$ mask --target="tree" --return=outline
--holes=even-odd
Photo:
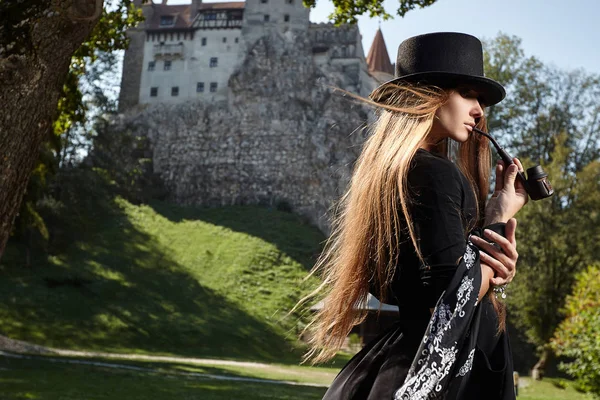
[[[566,319],[562,321],[552,341],[552,348],[560,355],[568,357],[573,361],[561,364],[560,368],[575,378],[579,387],[589,391],[600,397],[600,341],[600,264],[590,266],[577,277],[572,294],[568,296],[565,307]]]
[[[3,110],[0,120],[0,146],[3,150],[3,155],[0,159],[0,257],[3,252],[32,171],[38,160],[39,150],[45,140],[51,140],[52,134],[66,134],[85,110],[77,84],[81,75],[85,73],[86,64],[95,60],[99,53],[108,49],[124,48],[127,44],[126,29],[141,20],[141,13],[132,12],[132,0],[122,0],[111,3],[112,10],[103,10],[104,0],[76,0],[68,1],[23,0],[18,2],[0,2],[0,13],[2,18],[0,30],[0,104]],[[55,147],[50,146],[51,151],[58,151]]]
[[[496,80],[503,84],[507,90],[507,96],[505,100],[487,111],[489,129],[497,135],[501,144],[516,154],[525,155],[538,163],[550,161],[554,143],[553,139],[563,131],[567,134],[566,145],[574,150],[566,164],[567,172],[576,172],[600,156],[600,76],[589,74],[582,70],[564,71],[546,66],[534,57],[526,57],[521,47],[521,41],[518,37],[500,34],[493,40],[484,41],[485,54],[484,59],[486,76]]]
[[[350,1],[342,0],[331,0],[335,8],[333,13],[329,15],[329,19],[338,26],[345,23],[354,24],[357,22],[357,17],[368,12],[370,18],[381,17],[384,21],[393,17],[383,8],[383,0],[354,0]],[[396,14],[402,18],[408,12],[418,7],[423,8],[434,4],[437,0],[399,0],[399,5]],[[303,4],[307,7],[312,8],[316,7],[316,0],[303,0]]]
[[[575,274],[587,265],[600,258],[600,220],[596,210],[600,209],[600,183],[596,166],[600,155],[600,79],[581,71],[562,71],[545,66],[533,57],[525,57],[520,45],[520,39],[501,34],[494,40],[485,42],[486,74],[507,87],[507,99],[488,111],[490,131],[509,152],[520,159],[525,167],[541,164],[548,174],[555,191],[554,197],[527,204],[517,216],[519,220],[519,274],[509,288],[509,302],[513,322],[539,350],[540,357],[531,374],[540,377],[551,353],[548,343],[563,316],[560,311],[574,281]]]

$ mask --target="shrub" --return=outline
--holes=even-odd
[[[600,264],[590,266],[577,276],[572,294],[567,297],[565,308],[566,318],[559,326],[551,342],[552,347],[558,355],[570,358],[571,362],[561,363],[559,368],[575,378],[577,387],[581,390],[591,392],[600,397]]]

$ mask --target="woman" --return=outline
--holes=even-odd
[[[504,310],[491,290],[512,281],[517,257],[515,237],[516,221],[513,217],[528,199],[523,186],[515,180],[517,169],[523,170],[518,160],[505,171],[503,163],[496,164],[496,190],[486,206],[491,162],[489,139],[473,131],[473,126],[485,131],[486,125],[483,108],[500,102],[506,95],[501,85],[483,76],[483,57],[481,42],[472,36],[458,33],[434,33],[410,38],[401,44],[398,51],[395,79],[373,90],[370,102],[378,107],[379,114],[355,167],[349,188],[340,203],[340,212],[333,225],[333,233],[314,269],[323,271],[324,281],[320,288],[328,291],[324,306],[308,329],[312,330],[311,349],[306,358],[321,361],[330,358],[340,347],[353,326],[363,320],[353,305],[365,301],[369,291],[383,302],[399,305],[399,320],[394,326],[366,345],[340,372],[323,399],[515,399],[512,387],[512,359],[507,335],[504,330]],[[448,141],[459,143],[457,164],[448,159]],[[482,236],[482,227],[493,231]]]

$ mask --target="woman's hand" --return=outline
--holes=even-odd
[[[521,162],[516,158],[512,158],[515,164],[511,164],[505,172],[505,163],[500,159],[496,166],[496,178],[495,189],[493,194],[486,205],[485,216],[485,225],[500,222],[506,222],[516,214],[528,201],[529,197],[522,182],[517,177],[517,171],[523,172],[523,168]]]
[[[495,246],[476,236],[471,236],[471,240],[480,250],[484,250],[487,254],[482,251],[480,253],[480,262],[488,266],[494,270],[495,274],[490,280],[490,285],[497,286],[510,283],[513,279],[516,273],[516,263],[518,258],[518,254],[516,249],[517,245],[515,235],[517,223],[517,219],[511,218],[506,224],[505,230],[506,238],[492,231],[484,230],[484,236],[502,247],[502,251],[498,250]]]

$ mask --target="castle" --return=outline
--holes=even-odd
[[[312,45],[313,60],[318,65],[330,64],[339,68],[349,77],[345,89],[366,96],[378,83],[390,79],[394,73],[381,32],[377,33],[369,54],[365,59],[359,28],[355,25],[346,25],[339,27],[325,23],[309,23],[309,10],[302,5],[302,0],[248,0],[244,2],[204,3],[200,0],[192,0],[190,5],[169,5],[166,0],[160,4],[149,3],[142,6],[145,22],[129,33],[131,44],[124,57],[123,74],[119,101],[121,112],[138,104],[181,103],[192,100],[215,102],[226,100],[228,95],[228,80],[243,59],[251,45],[270,30],[277,30],[284,35],[288,32],[308,36]]]
[[[146,21],[129,32],[130,46],[125,53],[119,105],[121,112],[112,125],[114,134],[129,134],[146,138],[150,146],[147,157],[167,189],[169,200],[179,204],[207,206],[254,204],[285,209],[302,216],[325,232],[330,230],[330,210],[347,186],[365,137],[363,128],[371,118],[370,109],[330,89],[335,87],[366,96],[380,83],[393,77],[393,70],[381,32],[377,33],[368,55],[364,56],[358,26],[309,23],[309,10],[303,7],[300,0],[249,0],[245,2],[204,3],[195,0],[186,5],[150,4],[142,6]]]

